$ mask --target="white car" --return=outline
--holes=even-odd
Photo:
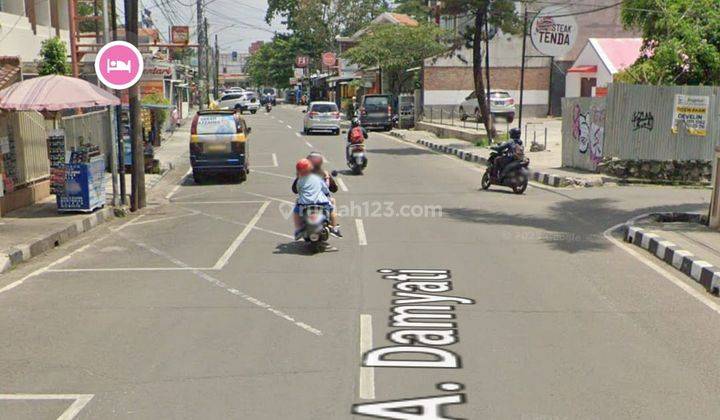
[[[306,114],[304,118],[304,133],[309,134],[314,131],[329,131],[336,135],[340,135],[340,127],[341,117],[337,105],[333,102],[319,102],[311,102],[306,110],[302,110]]]
[[[490,99],[491,103],[490,110],[491,115],[495,118],[500,117],[505,119],[508,123],[512,122],[515,116],[515,102],[508,92],[504,91],[498,91],[492,90],[490,93]],[[465,120],[471,116],[480,121],[481,115],[477,98],[474,91],[459,106],[459,112],[461,119]]]
[[[223,95],[218,102],[219,109],[232,109],[237,110],[241,113],[248,111],[255,115],[259,108],[259,101],[254,93],[250,92],[231,92]]]

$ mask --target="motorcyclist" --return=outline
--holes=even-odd
[[[349,146],[352,144],[356,144],[363,143],[368,137],[368,133],[366,129],[360,125],[360,120],[356,117],[351,120],[351,127],[347,134],[346,160],[349,160],[350,154]],[[362,136],[362,139],[359,137]]]
[[[504,169],[513,161],[522,159],[524,151],[523,143],[521,139],[521,132],[519,128],[512,128],[509,133],[510,140],[500,145],[491,147],[494,150],[500,154],[495,160],[495,176],[504,175]]]
[[[298,201],[294,211],[295,230],[295,236],[298,240],[302,230],[302,224],[300,216],[300,206],[310,204],[324,204],[329,214],[329,228],[332,235],[340,238],[342,237],[337,220],[337,216],[335,208],[335,201],[330,193],[337,192],[338,188],[333,177],[322,168],[322,164],[324,160],[323,156],[319,153],[313,152],[306,159],[302,159],[296,164],[297,176],[292,185],[292,189],[293,193],[298,194]],[[323,194],[315,192],[318,188],[316,184],[317,179],[323,184],[319,188]],[[316,198],[310,200],[311,196]]]

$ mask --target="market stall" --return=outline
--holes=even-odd
[[[47,144],[47,157],[50,167],[51,193],[55,194],[59,211],[92,211],[105,205],[105,158],[96,144],[85,142],[68,147],[64,131],[58,128],[59,113],[64,110],[105,107],[111,107],[120,104],[120,100],[110,93],[81,79],[57,75],[50,75],[27,80],[13,85],[0,91],[0,109],[11,112],[36,111],[52,121],[53,129],[46,132]]]

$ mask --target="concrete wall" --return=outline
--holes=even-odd
[[[14,3],[10,2],[5,5],[5,10],[22,10],[22,15],[13,13],[0,12],[0,48],[0,56],[19,56],[22,62],[32,62],[38,59],[42,41],[54,37],[57,30],[49,24],[50,20],[49,0],[36,3],[36,13],[40,18],[40,10],[47,10],[47,19],[38,20],[35,33],[28,17],[24,15],[24,6],[22,2]],[[61,29],[60,34],[61,39],[67,43],[69,49],[70,42],[68,30]],[[61,12],[60,27],[67,27],[67,11],[63,20]],[[47,20],[47,25],[39,24]]]

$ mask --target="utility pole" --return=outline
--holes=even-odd
[[[490,112],[490,118],[492,118],[491,107],[491,96],[490,63],[490,46],[489,42],[490,38],[489,25],[489,16],[488,9],[486,6],[485,11],[485,58],[486,82],[486,88],[487,92],[486,96],[487,108],[488,112]],[[488,134],[491,138],[489,139],[491,143],[493,141],[492,134],[494,130],[492,130]]]
[[[139,86],[136,84],[128,89],[130,116],[130,121],[132,148],[132,163],[131,186],[132,191],[131,202],[131,211],[136,211],[145,207],[146,201],[145,191],[144,162],[144,149],[143,145],[140,109]],[[125,0],[125,11],[126,41],[137,47],[138,45],[138,0]]]
[[[117,142],[118,154],[119,179],[120,199],[120,204],[124,207],[127,203],[126,199],[127,195],[126,188],[124,154],[124,141],[122,133],[122,123],[121,119],[122,115],[122,105],[117,105],[115,108],[115,119],[118,136]],[[111,15],[110,13],[112,32],[112,40],[118,40],[117,31],[117,17],[116,0],[110,0]],[[121,91],[116,91],[117,96],[121,97]]]
[[[210,46],[208,27],[208,22],[207,17],[204,17],[203,32],[204,36],[205,50],[205,70],[206,96],[208,100],[208,106],[209,104],[210,87],[211,75],[211,64],[213,55],[214,55]]]
[[[521,131],[522,129],[523,103],[524,91],[525,59],[526,57],[526,47],[527,31],[528,17],[527,4],[524,3],[523,31],[522,50],[521,74],[520,77],[520,101],[518,121],[518,127]]]
[[[108,111],[109,122],[111,158],[110,162],[112,178],[113,206],[119,206],[118,193],[118,159],[117,161],[118,151],[116,145],[119,132],[116,131],[115,118],[116,115],[113,108],[109,108]],[[103,40],[105,44],[109,43],[111,39],[110,26],[110,13],[108,0],[103,0],[102,6],[103,20]]]
[[[215,77],[214,96],[217,101],[219,97],[219,80],[220,59],[218,39],[218,34],[215,34]]]
[[[196,0],[197,10],[198,42],[198,80],[199,106],[200,110],[205,110],[205,101],[207,94],[207,90],[205,70],[206,59],[205,40],[205,26],[204,24],[205,20],[203,14],[203,0]]]

